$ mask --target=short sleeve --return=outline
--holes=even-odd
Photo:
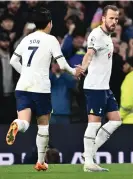
[[[52,39],[52,45],[51,52],[54,59],[57,60],[59,58],[63,57],[62,50],[61,52],[61,47],[58,41],[54,36]]]
[[[101,35],[97,32],[96,34],[96,31],[92,31],[88,37],[87,42],[87,48],[89,49],[93,49],[96,53],[99,49],[100,51],[101,45],[101,40],[100,42]]]
[[[18,43],[18,45],[14,52],[15,55],[21,58],[22,54],[23,46],[23,39],[20,43],[19,45]]]

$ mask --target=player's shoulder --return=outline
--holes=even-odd
[[[51,39],[53,41],[57,41],[57,38],[54,36],[50,34],[47,34],[49,39]]]
[[[27,35],[23,38],[21,42],[27,42],[25,41],[29,40],[30,37],[34,35],[32,34],[35,32],[31,33]]]
[[[93,37],[99,38],[103,35],[102,34],[100,26],[99,26],[95,28],[91,31],[90,36],[95,36]]]
[[[56,37],[50,34],[44,33],[39,33],[43,36],[40,37],[45,38],[45,41],[47,38],[47,43],[51,43],[52,42],[57,41]]]
[[[26,44],[27,40],[27,36],[25,36],[20,42],[18,45],[21,46],[25,44]]]
[[[33,37],[36,38],[34,37],[38,36],[36,32],[37,31],[33,32],[29,34],[26,36],[25,35],[25,40],[27,40]]]
[[[48,34],[48,39],[50,44],[52,44],[52,46],[57,46],[59,43],[56,37],[50,34]]]

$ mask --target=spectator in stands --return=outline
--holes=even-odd
[[[9,33],[10,39],[12,42],[14,40],[16,33],[14,31],[14,25],[15,23],[13,17],[10,15],[5,15],[1,16],[0,28],[0,32],[5,31],[7,31]]]
[[[8,33],[4,32],[1,32],[0,35],[0,91],[1,95],[0,110],[2,111],[1,116],[3,112],[5,116],[9,119],[9,116],[11,121],[14,116],[15,118],[15,107],[14,96],[13,91],[14,93],[13,75],[13,70],[10,64],[10,39]],[[8,112],[7,114],[7,110],[8,108]]]
[[[119,14],[119,24],[123,27],[127,27],[131,25],[132,25],[132,19],[129,18],[126,13],[124,8],[119,8],[120,13]]]
[[[59,151],[55,148],[51,148],[53,149],[48,149],[46,153],[46,162],[49,164],[59,164],[60,162],[60,158]]]
[[[124,65],[123,70],[126,73],[128,73],[125,78],[122,84],[121,89],[121,98],[120,109],[120,113],[122,120],[124,124],[133,124],[133,57],[128,57]]]
[[[77,79],[71,75],[65,72],[61,71],[57,63],[53,63],[52,66],[52,70],[51,68],[52,73],[50,74],[51,86],[51,98],[53,111],[53,115],[51,116],[50,123],[55,124],[68,124],[70,121],[71,109],[71,89],[76,88],[76,85]]]
[[[114,32],[116,36],[116,37],[119,41],[120,42],[122,34],[122,26],[119,24],[117,24]]]
[[[133,6],[133,2],[131,1],[126,1],[128,0],[124,1],[116,1],[116,3],[118,6],[119,7],[124,9],[128,17],[130,17],[133,21],[133,12],[132,14]]]
[[[119,55],[121,55],[123,60],[124,61],[125,61],[128,55],[128,44],[126,42],[122,41],[120,43],[119,51]]]
[[[85,8],[83,4],[81,3],[83,2],[73,1],[66,1],[67,7],[67,12],[65,17],[64,18],[65,21],[68,17],[75,15],[82,21],[83,19],[84,21],[84,12]]]
[[[120,42],[119,38],[115,37],[112,38],[112,39],[114,46],[114,51],[112,61],[112,71],[110,81],[110,87],[113,92],[116,99],[118,103],[119,106],[120,104],[120,91],[121,85],[124,79],[125,75],[123,71],[123,66],[124,62],[121,55],[119,55]]]
[[[29,23],[27,22],[24,27],[22,36],[15,42],[14,46],[14,50],[15,50],[17,46],[21,41],[24,37],[33,32],[36,27],[34,23]]]
[[[6,1],[1,1],[0,4],[0,18],[2,16],[5,10],[6,6]]]
[[[69,29],[68,33],[65,37],[62,44],[62,51],[68,62],[71,67],[75,67],[75,65],[81,64],[83,59],[84,53],[85,55],[85,50],[83,46],[84,45],[85,37],[77,34],[78,33],[74,30],[77,28],[76,24],[71,24],[70,26],[69,24]],[[84,96],[83,89],[83,84],[84,78],[81,78],[81,81],[77,81],[77,86],[76,90],[73,90],[72,97],[73,95],[72,101],[73,99],[72,106],[72,112],[74,115],[76,110],[77,112],[77,114],[82,116],[81,117],[81,118],[86,115],[86,108]]]
[[[21,34],[24,26],[24,22],[25,23],[22,15],[23,13],[21,11],[21,6],[22,2],[21,1],[17,1],[11,0],[13,1],[8,1],[7,4],[7,6],[3,14],[3,15],[7,16],[11,16],[14,20],[14,30],[16,33],[15,41],[18,37],[20,37]]]
[[[8,33],[4,32],[0,33],[0,58],[1,68],[0,72],[1,74],[0,76],[4,79],[0,80],[3,81],[3,84],[1,88],[3,88],[3,95],[6,96],[11,95],[9,94],[13,92],[13,81],[12,76],[13,78],[12,72],[12,68],[9,62],[10,62],[10,39]]]
[[[23,12],[24,17],[25,21],[27,18],[27,22],[29,19],[28,19],[30,15],[30,13],[32,13],[35,8],[40,5],[39,1],[37,0],[27,0],[25,6],[25,12]]]
[[[91,30],[95,28],[99,25],[101,24],[103,10],[102,6],[104,2],[105,1],[99,1],[98,4],[99,2],[99,6],[96,10],[96,11],[93,16],[90,26]]]
[[[133,39],[132,37],[129,41],[128,47],[129,45],[128,51],[128,55],[129,57],[133,56]]]
[[[7,7],[7,14],[9,14],[15,16],[18,12],[21,6],[21,2],[19,1],[15,1],[11,0],[13,1],[9,1]]]
[[[127,16],[127,13],[126,13],[124,8],[119,8],[120,13],[118,14],[120,14],[119,17],[119,23],[122,27],[123,29],[122,40],[127,41],[128,42],[130,38],[133,38],[133,31],[132,33],[133,30],[132,19]]]
[[[37,0],[27,0],[26,2],[28,6],[29,9],[32,9],[36,7],[39,3],[39,1]]]
[[[73,34],[74,30],[75,30],[76,26],[75,24],[71,24],[69,27],[69,29],[68,33],[64,38],[62,45],[62,51],[68,62],[69,64],[69,59],[75,55],[75,54],[81,50],[83,50],[84,37],[80,35],[77,34],[74,38]],[[77,64],[79,64],[79,61],[80,61],[81,64],[81,59],[78,61],[77,60]]]

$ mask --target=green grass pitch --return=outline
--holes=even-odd
[[[62,164],[60,165],[49,165],[49,169],[46,171],[44,171],[38,172],[34,170],[32,165],[20,165],[4,166],[0,166],[0,179],[133,179],[133,164],[116,164],[100,165],[107,168],[111,171],[107,172],[87,173],[83,172],[83,165],[78,164],[76,165],[70,165]]]

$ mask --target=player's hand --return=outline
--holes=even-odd
[[[75,76],[79,77],[82,73],[83,76],[85,71],[81,65],[74,65],[76,66],[75,70],[76,68],[76,72]]]

